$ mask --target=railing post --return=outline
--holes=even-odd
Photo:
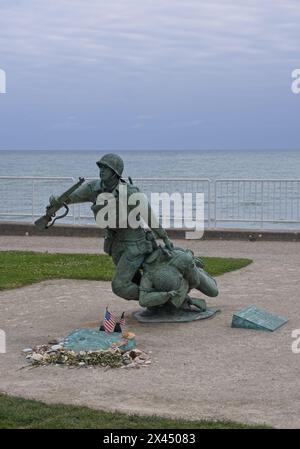
[[[261,229],[263,229],[264,225],[264,182],[262,179],[261,184]]]
[[[75,206],[73,203],[72,207],[73,215],[73,225],[77,224],[76,223],[75,218]],[[73,176],[72,181],[73,179],[73,184],[75,183],[75,179]]]
[[[218,180],[214,180],[214,227],[216,230],[217,226],[217,188]]]
[[[32,223],[34,223],[34,179],[32,179]]]
[[[211,181],[209,178],[208,183],[208,208],[207,206],[208,214],[208,229],[210,229],[211,225]]]

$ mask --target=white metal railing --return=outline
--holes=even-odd
[[[55,193],[59,194],[77,181],[72,177],[44,177],[16,176],[0,176],[0,216],[10,220],[24,218],[29,218],[33,222],[44,213],[50,194]],[[73,204],[68,215],[67,222],[71,222],[75,224],[75,208]]]
[[[134,183],[144,192],[149,195],[153,192],[166,192],[170,194],[175,192],[186,193],[204,193],[205,203],[205,228],[232,227],[291,229],[300,229],[300,180],[288,179],[218,179],[213,181],[207,178],[135,178]],[[0,220],[33,221],[44,213],[50,194],[60,194],[78,180],[72,177],[32,177],[0,176]],[[90,209],[91,203],[72,205],[68,216],[62,220],[62,223],[87,224],[94,222],[93,215]]]
[[[300,221],[300,180],[288,179],[219,179],[214,182],[214,212],[215,228],[220,223],[231,223],[231,225],[242,223],[249,223],[253,228],[253,224],[263,229],[266,224],[273,227],[280,224],[288,225],[292,228],[299,227]]]

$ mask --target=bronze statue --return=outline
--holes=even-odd
[[[138,285],[140,277],[140,269],[147,255],[151,254],[156,246],[154,235],[163,240],[167,248],[171,249],[173,245],[164,229],[160,226],[147,230],[141,227],[134,229],[129,226],[125,228],[119,228],[118,223],[114,229],[107,228],[104,243],[104,251],[111,256],[116,266],[116,271],[112,281],[112,289],[115,294],[127,300],[139,300],[139,289]],[[119,196],[119,189],[121,185],[126,186],[128,196],[139,191],[137,187],[130,183],[127,183],[122,177],[124,166],[123,160],[117,154],[105,154],[97,163],[100,170],[100,179],[86,182],[71,194],[65,202],[67,204],[90,202],[92,203],[91,208],[96,219],[100,209],[105,206],[97,204],[97,198],[101,193],[108,192],[113,194],[118,204]],[[52,205],[58,199],[51,197]],[[128,215],[133,207],[128,206]]]
[[[117,154],[106,154],[97,162],[100,172],[100,179],[86,182],[82,179],[73,187],[59,197],[51,196],[47,215],[36,221],[37,226],[41,223],[46,229],[51,216],[61,207],[76,203],[91,202],[95,220],[99,224],[99,217],[110,211],[113,204],[117,213],[114,219],[114,225],[107,226],[104,242],[104,251],[112,257],[116,270],[112,280],[112,289],[115,294],[127,300],[135,300],[150,313],[164,309],[174,313],[179,310],[188,313],[193,305],[199,312],[207,310],[205,300],[190,297],[189,292],[194,288],[211,297],[218,296],[217,282],[207,273],[203,270],[202,261],[194,256],[193,252],[173,245],[168,236],[157,220],[152,221],[149,219],[155,217],[148,201],[146,199],[146,214],[140,213],[141,217],[148,226],[147,230],[143,225],[131,226],[130,215],[134,208],[128,199],[133,195],[139,193],[139,188],[132,183],[131,177],[127,183],[122,177],[124,166],[123,160]],[[126,202],[125,223],[122,214],[122,193],[125,189],[126,195]],[[164,244],[159,246],[156,241],[156,237],[163,240]],[[184,321],[200,318],[188,318]]]

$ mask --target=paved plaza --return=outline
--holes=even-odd
[[[278,427],[300,427],[300,354],[294,354],[291,349],[293,329],[300,329],[300,243],[282,242],[207,241],[175,241],[179,245],[191,247],[198,256],[241,257],[253,259],[253,263],[246,268],[218,277],[220,297],[207,299],[208,306],[217,306],[222,310],[215,318],[198,322],[175,324],[139,324],[131,315],[139,306],[135,303],[120,299],[113,294],[109,282],[66,280],[50,280],[22,288],[0,292],[1,313],[0,326],[7,334],[7,354],[0,354],[0,391],[47,402],[83,405],[98,409],[109,409],[134,413],[153,414],[196,419],[228,419],[250,423],[265,423]],[[126,312],[128,330],[135,332],[138,345],[142,350],[152,351],[152,365],[138,369],[118,369],[106,371],[102,368],[78,369],[50,366],[31,369],[20,369],[26,365],[22,349],[65,335],[73,329],[88,326],[96,326],[107,304],[117,313]],[[86,238],[0,236],[0,250],[27,250],[72,253],[99,253],[102,249],[102,239]],[[232,313],[251,303],[288,318],[289,322],[274,333],[230,328]]]

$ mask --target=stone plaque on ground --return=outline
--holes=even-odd
[[[64,348],[67,349],[77,351],[90,351],[105,350],[110,348],[115,345],[124,350],[128,350],[133,349],[136,345],[135,338],[128,338],[124,337],[121,333],[113,332],[109,333],[95,329],[87,328],[82,328],[71,332],[64,340],[63,343]]]
[[[274,331],[286,323],[288,320],[282,317],[261,309],[259,309],[254,305],[250,305],[244,309],[233,314],[231,327],[240,328],[269,331]]]

